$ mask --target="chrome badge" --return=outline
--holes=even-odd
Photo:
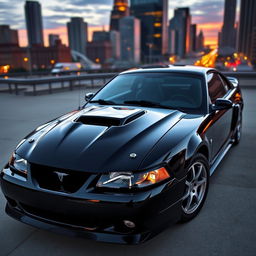
[[[64,177],[68,176],[69,174],[64,173],[55,171],[54,173],[57,174],[58,178],[61,183],[63,182]]]
[[[137,154],[135,153],[131,153],[130,155],[131,156],[129,157],[133,159],[137,157]]]

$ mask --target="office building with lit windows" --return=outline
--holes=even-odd
[[[140,37],[141,33],[140,20],[132,16],[128,16],[123,18],[120,20],[120,29],[121,49],[121,59],[122,61],[126,61],[132,63],[139,63],[140,61]]]
[[[112,12],[111,10],[110,25],[110,30],[113,31],[119,31],[119,20],[124,17],[129,15],[129,11],[128,0],[114,0],[113,7]]]
[[[167,53],[168,47],[167,23],[168,17],[168,0],[130,0],[130,11],[131,15],[137,18],[141,21],[141,57],[144,62],[153,62],[158,61],[162,59],[163,55]]]

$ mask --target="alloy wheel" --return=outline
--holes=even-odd
[[[185,194],[183,198],[182,207],[184,213],[189,214],[193,214],[198,208],[202,202],[206,191],[207,185],[207,172],[205,167],[203,163],[199,162],[196,162],[192,164],[192,165],[189,169],[185,183],[186,187]]]

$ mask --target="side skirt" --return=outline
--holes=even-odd
[[[232,146],[233,142],[233,140],[230,140],[230,141],[224,149],[224,150],[220,152],[213,162],[210,169],[210,176],[212,175],[218,166],[229,150]]]

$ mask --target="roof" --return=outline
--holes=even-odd
[[[189,65],[179,66],[171,65],[164,67],[165,66],[161,67],[159,64],[159,67],[155,67],[151,68],[149,65],[149,67],[134,69],[128,70],[121,73],[121,74],[128,73],[133,73],[150,72],[148,73],[155,72],[178,72],[195,73],[204,74],[208,72],[209,70],[213,70],[212,68],[208,68],[196,66]]]

